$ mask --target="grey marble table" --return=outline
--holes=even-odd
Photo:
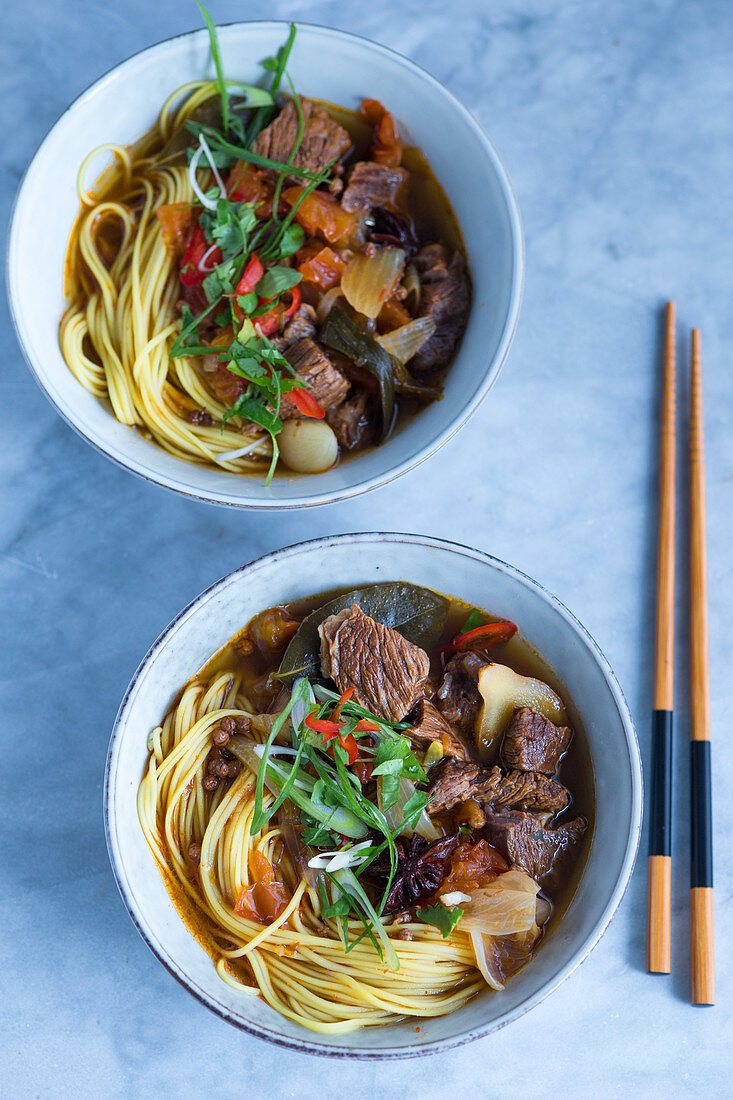
[[[731,1095],[731,892],[733,809],[722,776],[731,775],[733,474],[731,382],[733,11],[728,0],[683,5],[668,0],[496,1],[370,1],[210,0],[217,21],[275,16],[308,19],[356,31],[397,48],[435,73],[475,111],[502,153],[517,190],[527,235],[527,282],[518,334],[500,383],[465,430],[428,463],[380,491],[340,506],[273,516],[200,507],[132,477],[89,449],[51,410],[25,368],[4,304],[1,329],[2,483],[0,582],[3,588],[0,825],[0,1093],[9,1097],[419,1097],[537,1095],[588,1097]],[[415,1062],[346,1065],[286,1052],[238,1033],[199,1006],[155,961],[133,927],[117,894],[104,846],[101,787],[108,734],[126,683],[148,645],[176,612],[212,580],[262,552],[317,534],[364,529],[415,530],[471,543],[515,564],[548,585],[585,623],[613,663],[630,702],[648,763],[654,557],[657,386],[653,370],[664,298],[677,300],[681,325],[701,325],[706,376],[712,704],[715,763],[718,1005],[703,1009],[688,1005],[688,850],[685,600],[679,600],[677,789],[675,794],[673,975],[653,978],[644,973],[645,847],[620,912],[592,956],[550,999],[514,1025],[465,1049]],[[199,24],[193,3],[26,0],[5,9],[0,50],[0,102],[3,106],[0,199],[6,217],[23,168],[43,133],[68,102],[107,68],[154,41]]]

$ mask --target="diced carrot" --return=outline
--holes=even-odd
[[[315,283],[321,290],[327,290],[339,282],[346,267],[345,263],[330,247],[324,247],[317,254],[306,260],[297,269],[302,275],[304,281]]]
[[[294,218],[311,236],[320,235],[331,244],[345,246],[349,244],[358,226],[358,219],[355,215],[344,210],[334,197],[314,190],[301,201]],[[303,189],[296,186],[284,190],[281,197],[292,207],[299,199]]]
[[[159,206],[156,212],[161,228],[161,232],[164,244],[168,253],[178,260],[185,253],[192,222],[192,208],[190,203],[172,203]]]

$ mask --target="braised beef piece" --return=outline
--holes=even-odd
[[[335,407],[343,401],[350,387],[348,380],[333,365],[320,346],[313,340],[304,336],[285,350],[285,357],[296,372],[308,383],[309,391],[325,410]],[[287,395],[281,401],[280,415],[281,419],[290,419],[300,417],[300,413]]]
[[[533,771],[551,775],[555,774],[560,759],[567,749],[572,737],[572,730],[568,727],[559,727],[528,706],[516,710],[504,735],[501,751],[502,761],[507,768],[525,771]]]
[[[397,194],[408,178],[408,172],[400,168],[393,168],[370,161],[360,161],[355,164],[349,177],[348,183],[341,200],[342,209],[352,213],[371,213],[374,207],[392,207],[395,203]]]
[[[578,846],[587,828],[584,818],[578,817],[553,828],[547,828],[541,815],[513,810],[487,816],[483,832],[492,844],[500,850],[511,863],[528,874],[543,886],[550,889],[554,887]]]
[[[426,373],[447,367],[467,324],[470,302],[469,281],[463,256],[457,250],[451,255],[443,244],[430,244],[419,251],[413,259],[421,284],[419,315],[431,317],[437,323],[433,334],[411,361],[410,366],[413,373]]]
[[[432,702],[424,698],[419,700],[410,715],[409,719],[412,724],[411,728],[405,732],[411,741],[420,748],[427,748],[431,742],[437,741],[441,743],[444,755],[455,757],[462,760],[466,759],[466,749],[454,731]]]
[[[545,811],[554,815],[564,809],[569,803],[569,793],[561,784],[540,773],[511,771],[504,775],[499,767],[489,769],[475,762],[461,762],[447,756],[430,771],[428,814],[434,814],[471,799],[483,806],[489,806],[496,809],[504,808]]]
[[[359,450],[372,444],[375,439],[378,422],[378,414],[369,393],[361,391],[336,408],[329,410],[326,419],[333,430],[341,447],[346,450]]]
[[[319,627],[321,642],[321,662],[323,674],[333,680],[341,693],[351,686],[355,688],[353,700],[388,721],[399,722],[411,710],[420,696],[429,672],[429,658],[421,648],[409,642],[395,630],[368,617],[355,602],[351,608],[329,617]]]
[[[462,733],[472,732],[481,706],[481,697],[478,690],[478,678],[481,669],[490,662],[472,651],[455,655],[446,665],[443,680],[435,697],[436,705],[446,719]]]
[[[281,353],[301,339],[306,338],[314,338],[316,333],[316,313],[314,308],[308,304],[302,303],[298,308],[279,336],[273,338],[272,341]]]
[[[332,161],[342,158],[351,148],[351,140],[347,131],[332,119],[324,108],[304,97],[300,97],[304,123],[302,138],[292,163],[294,167],[318,174]],[[252,146],[253,152],[281,163],[286,163],[296,143],[298,130],[298,115],[293,98],[289,99],[274,120],[262,130]],[[286,182],[303,183],[303,178],[289,174],[285,178]]]
[[[409,841],[399,838],[395,841],[398,861],[397,870],[385,903],[385,911],[390,912],[406,909],[434,893],[439,887],[450,870],[450,860],[460,842],[460,833],[438,839],[431,843],[415,833]],[[375,861],[367,871],[372,880],[386,879],[390,872],[390,861],[384,856]]]
[[[407,259],[411,258],[417,249],[417,241],[413,224],[410,218],[406,215],[397,213],[382,207],[375,207],[371,213],[372,224],[368,229],[368,237],[374,243],[401,248],[406,254]]]

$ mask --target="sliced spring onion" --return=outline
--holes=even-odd
[[[400,969],[399,959],[392,943],[378,915],[358,880],[351,870],[347,868],[335,871],[332,878],[342,891],[351,897],[371,923],[373,930],[381,942],[384,952],[384,960],[388,968],[395,973]]]

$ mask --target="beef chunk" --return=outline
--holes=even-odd
[[[558,727],[539,713],[528,707],[523,707],[515,711],[512,719],[504,735],[501,753],[503,762],[507,768],[539,772],[552,776],[556,771],[560,758],[567,749],[572,737],[572,730],[568,727]]]
[[[303,303],[299,306],[291,320],[287,323],[280,336],[275,337],[272,341],[281,353],[301,339],[315,337],[316,331],[316,313],[312,306]]]
[[[485,807],[544,811],[555,815],[569,804],[569,793],[561,784],[539,773],[511,771],[504,775],[498,767],[488,768],[474,762],[462,762],[447,757],[430,772],[430,801],[427,808],[431,815],[471,799]]]
[[[437,707],[450,724],[456,727],[463,733],[473,732],[482,701],[478,689],[478,679],[480,671],[489,661],[472,651],[455,655],[447,664],[444,671],[444,677],[435,698]]]
[[[335,433],[341,447],[347,450],[359,450],[372,444],[375,438],[378,421],[378,415],[374,409],[368,393],[361,391],[347,401],[327,413],[327,421]]]
[[[309,391],[324,409],[328,410],[340,404],[344,399],[350,387],[349,382],[341,372],[335,368],[328,357],[314,340],[304,336],[286,349],[286,358],[295,371],[308,383]],[[298,418],[301,414],[285,394],[282,400],[280,414],[282,419]]]
[[[355,688],[353,700],[389,722],[401,721],[412,708],[421,694],[429,672],[429,658],[422,649],[408,641],[395,630],[380,623],[365,614],[356,603],[351,608],[329,617],[320,625],[322,672],[335,682],[341,693],[351,686]]]
[[[419,315],[431,317],[437,325],[433,334],[411,361],[411,368],[414,373],[425,373],[444,368],[448,365],[467,324],[470,303],[469,284],[465,263],[461,254],[456,250],[451,257],[443,244],[431,244],[421,249],[413,259],[421,283],[421,295]]]
[[[577,817],[553,828],[547,828],[541,815],[512,811],[488,815],[484,831],[489,841],[501,851],[511,863],[528,874],[543,886],[551,889],[578,846],[588,826],[582,817]]]
[[[331,161],[342,158],[351,147],[351,141],[347,131],[332,119],[324,108],[301,96],[300,101],[304,118],[304,128],[301,141],[292,163],[294,167],[319,174]],[[298,116],[294,101],[290,99],[271,123],[258,136],[252,147],[255,153],[281,163],[286,163],[297,139],[298,125]],[[301,177],[287,175],[285,181],[299,183],[303,182]]]
[[[410,716],[412,727],[406,733],[412,742],[421,748],[426,748],[431,742],[440,741],[445,756],[452,756],[464,760],[466,756],[465,747],[448,723],[437,709],[433,703],[424,698],[419,700]]]
[[[369,161],[360,161],[354,165],[341,201],[343,209],[352,213],[360,212],[371,213],[375,207],[390,207],[394,205],[397,193],[407,180],[409,172],[400,168],[395,168]]]

